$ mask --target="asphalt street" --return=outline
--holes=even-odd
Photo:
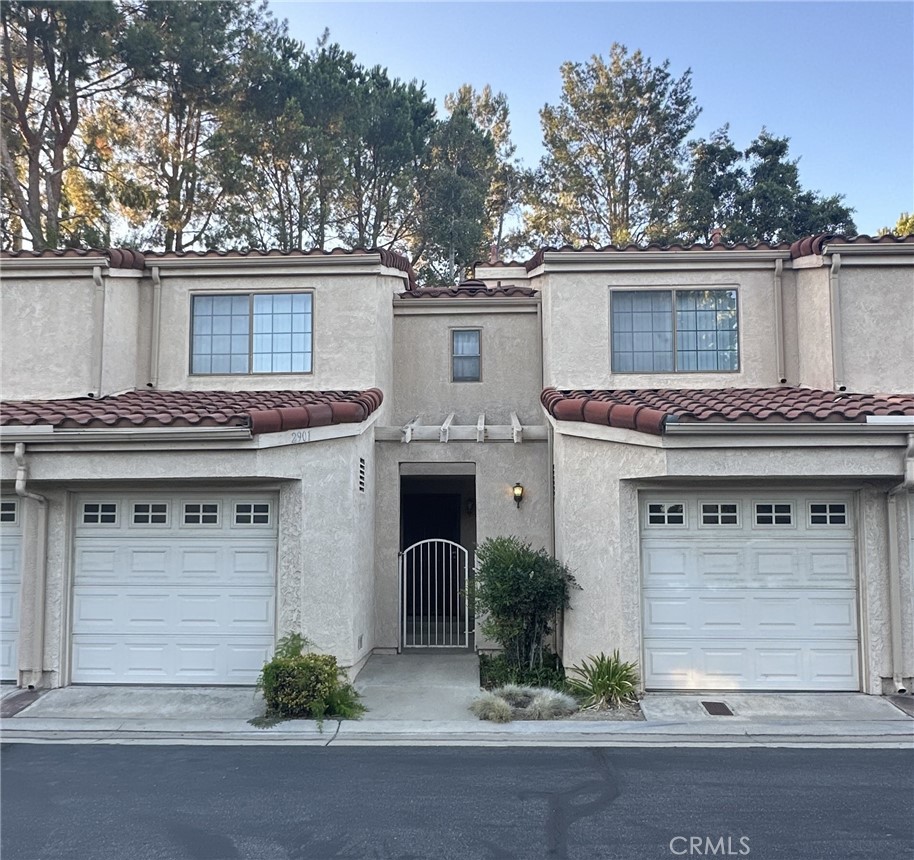
[[[755,860],[840,860],[914,857],[914,750],[728,749],[380,747],[239,747],[4,744],[2,750],[0,854],[4,860],[332,860],[534,860],[556,858],[640,860],[683,857],[749,857]]]

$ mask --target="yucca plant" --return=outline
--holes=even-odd
[[[583,707],[597,709],[621,706],[624,702],[636,700],[639,677],[636,663],[622,661],[617,649],[608,657],[604,653],[584,659],[580,665],[576,665],[571,668],[566,682],[570,691],[582,698]]]

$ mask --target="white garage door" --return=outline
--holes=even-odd
[[[852,498],[845,494],[756,494],[674,493],[644,494],[641,508],[645,687],[649,689],[714,689],[855,691],[859,689],[857,599]]]
[[[71,680],[75,683],[253,684],[274,643],[277,512],[274,497],[236,494],[137,494],[128,496],[98,495],[80,497],[76,512]]]
[[[0,501],[0,681],[18,680],[18,651],[22,552],[21,501],[14,497],[3,497]]]

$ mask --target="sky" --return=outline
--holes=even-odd
[[[493,2],[302,2],[298,0],[269,0],[275,16],[288,19],[290,34],[312,46],[326,26],[332,40],[353,53],[363,66],[384,65],[392,77],[421,80],[443,114],[444,96],[466,82],[480,89],[486,84],[508,96],[517,155],[531,168],[542,155],[539,109],[559,102],[561,90],[560,66],[566,61],[583,63],[596,53],[606,57],[614,41],[639,50],[657,65],[668,59],[674,78],[691,68],[693,94],[702,110],[691,137],[704,137],[727,122],[736,147],[746,149],[764,125],[773,135],[790,137],[791,156],[799,159],[802,186],[826,195],[840,193],[854,210],[858,232],[875,234],[880,227],[893,226],[901,213],[914,211],[914,2]]]

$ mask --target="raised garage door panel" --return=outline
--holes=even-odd
[[[722,494],[667,493],[646,495],[642,502],[642,558],[644,671],[648,689],[715,689],[856,690],[859,686],[856,572],[851,498],[843,495],[794,494],[737,496]],[[778,505],[777,524],[772,505]]]
[[[21,502],[18,498],[4,496],[0,502],[0,681],[18,681],[18,645],[20,626],[20,603],[22,555]]]
[[[180,496],[86,497],[80,500],[76,516],[85,519],[85,504],[108,504],[107,522],[77,522],[73,603],[73,681],[105,683],[253,683],[273,647],[274,635],[276,550],[275,502],[270,497]],[[236,523],[235,505],[261,504],[260,523],[253,523],[246,507],[241,524]],[[144,506],[137,524],[133,506],[157,503],[157,518],[164,521],[152,523]],[[185,505],[194,505],[191,520],[200,520],[200,503],[209,505],[208,523],[186,522]],[[100,512],[92,507],[89,518],[96,520]]]

